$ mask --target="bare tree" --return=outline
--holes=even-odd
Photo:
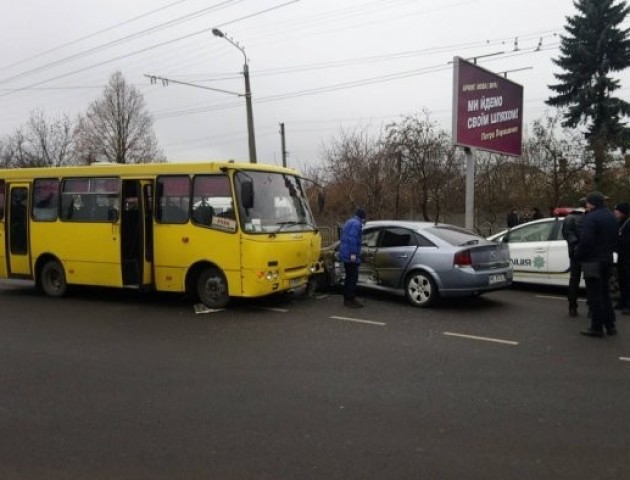
[[[387,177],[388,173],[387,166],[388,159],[380,145],[379,139],[370,137],[365,131],[355,131],[351,132],[341,131],[340,135],[325,152],[325,170],[327,181],[327,207],[339,215],[347,216],[352,213],[357,206],[364,206],[371,218],[380,218],[385,215],[388,207],[387,197],[389,190]]]
[[[535,120],[532,124],[532,137],[526,142],[524,154],[530,159],[530,165],[538,168],[545,174],[539,179],[546,188],[545,196],[552,207],[572,201],[572,192],[582,177],[589,163],[592,159],[583,136],[574,130],[560,128],[560,116],[556,115]]]
[[[25,125],[18,128],[12,136],[7,137],[3,144],[1,152],[3,164],[7,167],[52,167],[76,164],[74,155],[75,137],[74,138],[75,127],[74,122],[66,115],[58,118],[48,119],[42,111],[34,111]]]
[[[390,124],[386,129],[385,141],[391,151],[396,151],[401,157],[400,181],[407,187],[411,205],[417,205],[423,219],[427,221],[432,220],[437,221],[441,218],[445,200],[454,182],[459,176],[459,166],[452,147],[449,135],[444,131],[438,128],[437,124],[430,119],[428,112],[424,110],[421,114],[403,117],[401,121]]]
[[[152,119],[147,109],[143,95],[132,85],[127,84],[121,72],[115,72],[110,78],[101,98],[93,102],[89,107],[85,115],[80,118],[78,129],[78,146],[79,156],[87,163],[101,160],[118,163],[143,163],[164,161],[164,155],[160,150],[153,129]]]

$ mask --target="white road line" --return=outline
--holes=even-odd
[[[284,308],[272,307],[264,307],[261,309],[274,312],[285,313],[289,312],[289,310]]]
[[[550,299],[553,300],[562,300],[566,301],[568,297],[564,296],[559,296],[539,295],[535,295],[536,298]],[[580,298],[576,301],[581,302],[586,302],[586,299],[582,299]]]
[[[451,332],[443,332],[444,335],[464,338],[491,342],[503,344],[510,345],[514,346],[519,345],[519,342],[512,341],[493,338],[462,334]]]
[[[619,357],[619,360],[622,361],[630,362],[630,357]]]
[[[374,325],[379,326],[383,326],[387,325],[386,323],[367,320],[354,318],[337,316],[332,316],[328,318],[334,319],[352,322],[359,323]]]

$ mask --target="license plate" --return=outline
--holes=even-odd
[[[505,274],[491,274],[493,275],[489,275],[489,285],[492,285],[497,283],[501,283],[505,281]]]

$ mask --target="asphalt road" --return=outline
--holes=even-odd
[[[339,295],[297,296],[235,302],[227,311],[197,314],[190,302],[178,296],[79,288],[63,299],[46,298],[34,292],[29,283],[0,281],[0,479],[27,479],[329,479],[630,479],[630,317],[618,317],[619,336],[596,339],[579,336],[578,331],[587,325],[582,304],[581,318],[569,318],[562,290],[514,289],[447,303],[430,310],[410,308],[402,298],[380,295],[363,296],[366,308],[359,310],[344,309]]]

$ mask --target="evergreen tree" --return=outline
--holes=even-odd
[[[566,34],[561,36],[560,56],[553,62],[564,71],[555,75],[559,83],[548,86],[557,94],[546,101],[549,106],[566,107],[563,117],[563,126],[573,128],[583,124],[586,128],[585,135],[593,152],[595,161],[595,187],[602,190],[603,175],[609,149],[628,146],[626,138],[630,138],[630,130],[626,127],[623,117],[630,114],[630,104],[622,99],[614,97],[613,93],[621,87],[619,81],[610,75],[615,72],[619,72],[630,66],[630,40],[628,36],[629,30],[620,27],[630,10],[625,1],[609,0],[575,0],[574,5],[579,13],[571,17],[567,17]]]

